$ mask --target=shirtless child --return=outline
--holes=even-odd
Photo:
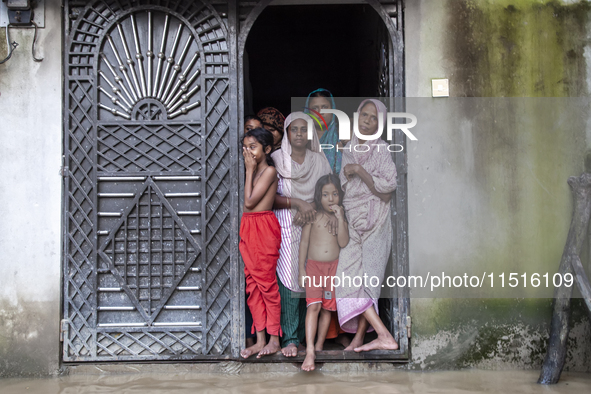
[[[349,241],[348,225],[345,219],[344,211],[341,204],[343,195],[338,176],[331,173],[320,178],[316,184],[314,198],[317,209],[316,220],[303,226],[299,254],[299,272],[300,282],[306,289],[306,298],[307,310],[305,326],[306,338],[306,356],[301,368],[305,371],[311,371],[315,369],[316,351],[322,351],[331,319],[331,311],[336,311],[336,305],[335,292],[332,286],[332,278],[336,274],[340,249],[346,246]],[[331,235],[325,226],[330,217],[336,217],[338,225],[338,235]],[[314,342],[317,334],[317,342]]]
[[[253,317],[252,333],[256,330],[257,343],[241,351],[241,356],[246,359],[257,352],[257,358],[278,352],[280,348],[279,338],[282,334],[280,323],[281,308],[279,290],[276,277],[276,268],[281,240],[281,232],[279,222],[271,210],[277,189],[278,179],[270,154],[273,144],[273,134],[262,128],[256,128],[245,133],[243,140],[243,152],[246,177],[245,181],[244,212],[241,220],[239,249],[243,258],[246,283],[247,302]],[[269,344],[265,341],[267,332],[270,336]]]

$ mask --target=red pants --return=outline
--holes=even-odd
[[[253,319],[252,333],[266,329],[268,334],[281,336],[282,332],[280,324],[281,306],[276,274],[277,261],[279,257],[279,250],[281,242],[281,229],[278,221],[273,212],[269,211],[244,213],[241,220],[239,249],[243,258],[246,283],[247,303],[251,311]]]

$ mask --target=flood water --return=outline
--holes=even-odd
[[[61,393],[140,393],[144,394],[161,393],[187,394],[202,393],[275,393],[278,389],[286,393],[310,394],[321,393],[404,393],[572,393],[580,394],[591,391],[591,374],[577,373],[563,373],[559,384],[551,386],[542,386],[535,383],[540,371],[498,371],[467,370],[463,371],[425,372],[398,371],[373,373],[344,373],[328,374],[320,372],[308,373],[270,373],[233,375],[189,373],[170,373],[166,374],[142,373],[123,375],[75,375],[43,379],[0,379],[0,394],[23,393],[48,394]]]

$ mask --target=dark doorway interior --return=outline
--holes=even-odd
[[[245,51],[245,114],[253,113],[266,106],[272,106],[287,114],[291,112],[291,97],[305,97],[312,91],[321,87],[330,90],[335,97],[371,97],[377,95],[378,78],[379,45],[383,29],[383,22],[375,10],[369,5],[319,5],[315,6],[269,6],[261,14],[253,26],[247,39]]]

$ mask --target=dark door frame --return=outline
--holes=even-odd
[[[388,65],[389,69],[388,88],[390,100],[389,111],[404,112],[405,108],[404,98],[406,94],[405,89],[404,58],[404,33],[403,22],[404,0],[381,1],[375,0],[364,0],[378,13],[389,33]],[[398,174],[398,186],[392,201],[393,223],[392,256],[392,270],[390,275],[407,277],[409,272],[408,239],[407,163],[407,154],[393,154]],[[343,352],[333,352],[320,356],[317,360],[336,361],[369,360],[400,361],[410,360],[410,335],[411,331],[410,310],[410,294],[408,288],[396,288],[396,303],[392,303],[394,324],[392,330],[401,347],[395,352],[386,351],[372,352],[372,354],[357,354],[347,355],[347,359],[343,360]],[[245,20],[239,25],[236,45],[238,101],[238,127],[242,126],[244,115],[244,68],[243,55],[250,30],[262,12],[274,0],[262,0],[249,10]],[[402,145],[406,151],[406,136],[398,129],[394,137],[394,143]],[[240,14],[238,0],[229,14],[236,17]],[[240,343],[244,342],[244,324],[241,320],[240,329]],[[240,177],[240,198],[242,207],[243,189],[243,177]],[[246,300],[240,299],[240,311],[244,310]],[[243,163],[239,161],[240,173],[243,174]],[[282,356],[275,356],[276,361],[283,360]],[[241,292],[245,282],[241,279]]]

